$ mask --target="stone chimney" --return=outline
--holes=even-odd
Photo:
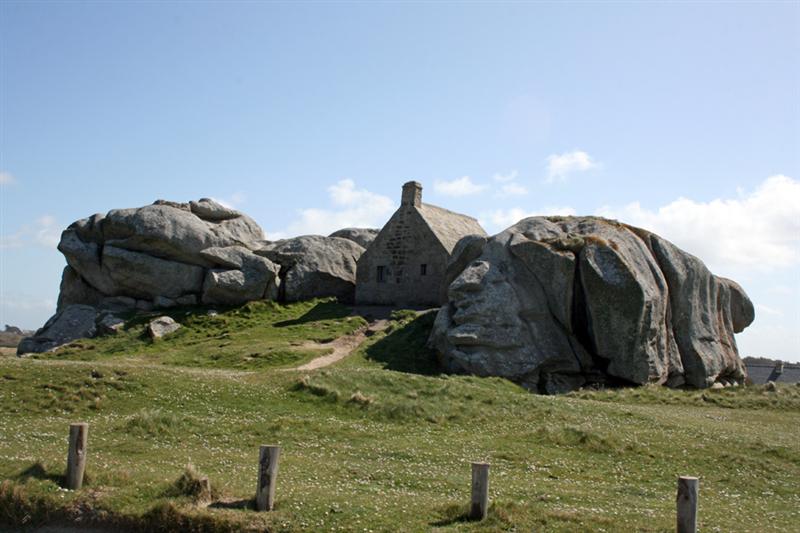
[[[784,369],[784,362],[780,361],[777,361],[775,365],[774,373],[779,375],[783,373]]]
[[[412,205],[416,207],[420,207],[422,203],[421,201],[422,195],[422,186],[419,182],[413,181],[409,181],[403,185],[402,192],[401,205],[405,206],[408,205]]]

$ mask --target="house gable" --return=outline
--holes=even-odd
[[[414,206],[401,206],[358,260],[356,279],[356,302],[385,305],[403,305],[416,306],[439,305],[438,292],[449,255],[447,250]]]
[[[466,234],[486,234],[475,219],[434,206],[422,203],[421,185],[415,181],[404,184],[401,205],[358,260],[356,278],[356,304],[393,305],[415,307],[441,306],[441,285],[445,277],[447,263],[455,245]]]

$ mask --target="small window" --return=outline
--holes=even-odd
[[[422,276],[426,276],[427,272],[427,264],[421,264],[420,267],[420,275]]]
[[[385,266],[377,266],[377,282],[379,283],[383,283],[386,281],[386,277]]]

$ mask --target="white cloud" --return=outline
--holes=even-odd
[[[247,196],[244,192],[235,192],[229,196],[222,198],[216,197],[212,197],[213,200],[227,208],[231,209],[235,209],[242,204],[246,202]]]
[[[43,215],[32,222],[25,224],[18,230],[14,233],[7,235],[0,236],[0,249],[11,248],[18,248],[30,245],[35,245],[50,248],[55,248],[60,240],[61,229],[54,216],[48,215]]]
[[[489,212],[482,213],[479,218],[480,224],[491,233],[495,231],[504,229],[512,225],[522,219],[530,216],[534,216],[534,213],[525,210],[521,208],[516,207],[508,209],[499,209]]]
[[[500,191],[495,195],[499,197],[516,196],[522,196],[527,195],[528,189],[521,185],[511,182],[513,183],[506,183],[501,186]]]
[[[500,188],[495,192],[494,196],[499,198],[513,196],[523,196],[528,194],[528,188],[515,181],[518,176],[518,170],[513,170],[506,174],[496,173],[492,176],[493,183],[495,181]]]
[[[597,164],[588,153],[578,150],[574,151],[550,155],[547,159],[547,170],[546,183],[552,183],[556,181],[565,181],[570,173],[581,172],[597,167]]]
[[[741,193],[737,199],[715,199],[708,202],[699,202],[686,198],[680,198],[655,210],[646,209],[636,202],[619,209],[601,208],[598,214],[623,221],[653,231],[700,258],[716,273],[727,276],[737,276],[749,271],[768,271],[779,268],[794,266],[800,263],[800,182],[784,175],[775,175],[767,179],[749,194]]]
[[[434,192],[447,196],[464,196],[476,194],[485,190],[488,186],[480,184],[477,184],[473,182],[470,176],[464,176],[447,182],[438,180],[434,184]]]
[[[36,220],[35,225],[35,231],[34,242],[40,246],[51,247],[56,247],[60,239],[61,231],[54,216],[49,215],[45,215]]]
[[[0,186],[12,184],[16,182],[16,180],[14,176],[8,172],[4,171],[0,171]]]
[[[757,312],[764,313],[769,315],[778,316],[782,316],[783,312],[779,309],[776,309],[763,304],[755,303],[754,306]]]
[[[518,177],[518,170],[513,170],[507,174],[497,173],[493,175],[493,180],[499,182],[503,183],[513,181]]]
[[[355,183],[349,179],[344,179],[327,188],[331,203],[339,209],[328,209],[312,208],[302,209],[298,211],[299,218],[288,225],[284,230],[268,233],[267,238],[274,240],[291,236],[310,234],[318,234],[327,235],[336,230],[348,227],[365,227],[378,228],[382,227],[396,208],[395,202],[389,198],[369,191],[365,189],[357,189]]]
[[[483,213],[479,218],[480,224],[491,233],[501,231],[525,218],[533,216],[548,216],[552,215],[573,216],[577,213],[570,207],[547,206],[536,211],[530,211],[517,207],[506,209],[500,209]]]

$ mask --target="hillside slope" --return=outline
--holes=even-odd
[[[501,379],[438,375],[433,354],[424,347],[433,316],[398,312],[386,330],[372,335],[356,352],[327,368],[307,372],[290,370],[325,351],[306,349],[308,340],[329,340],[363,327],[367,322],[334,302],[318,301],[285,306],[254,303],[213,316],[181,310],[173,313],[185,328],[155,344],[142,337],[143,319],[119,336],[84,341],[36,359],[0,358],[0,497],[0,522],[19,528],[59,522],[182,531],[270,530],[275,531],[462,531],[674,531],[674,494],[677,475],[701,476],[699,525],[706,531],[790,531],[800,522],[800,387],[779,387],[776,393],[757,386],[703,391],[670,390],[658,387],[574,393],[558,397],[538,396]],[[255,488],[259,444],[282,444],[276,511],[259,514],[248,508]],[[87,480],[83,491],[61,491],[68,423],[78,421],[90,423]],[[471,460],[490,461],[492,510],[484,523],[466,522]],[[192,478],[207,474],[214,490],[211,502],[192,496]]]

